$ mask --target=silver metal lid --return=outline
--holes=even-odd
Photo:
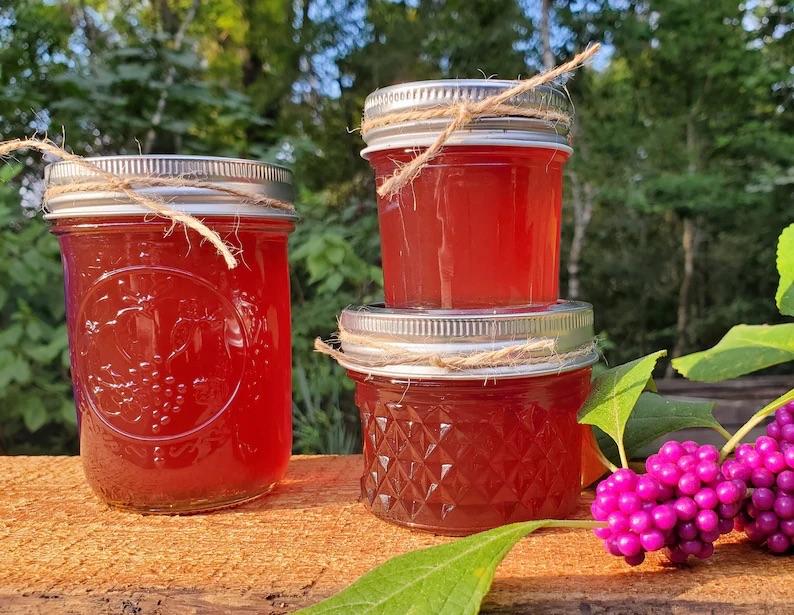
[[[204,156],[160,155],[122,155],[87,158],[87,161],[110,173],[126,179],[145,178],[174,178],[205,181],[285,202],[291,203],[294,195],[291,171],[280,166],[251,160]],[[141,193],[158,197],[168,202],[172,208],[194,215],[245,216],[294,219],[298,216],[293,212],[242,202],[235,196],[214,191],[206,188],[160,186],[138,188]],[[45,205],[48,218],[99,216],[144,215],[151,212],[141,205],[131,202],[121,193],[102,191],[81,191],[62,194],[48,199]],[[98,176],[89,169],[69,161],[63,161],[48,165],[45,169],[45,180],[47,187],[98,181]]]
[[[400,112],[415,111],[446,106],[462,102],[477,102],[516,86],[519,81],[488,79],[446,79],[404,83],[378,89],[366,98],[364,108],[365,121]],[[569,126],[544,120],[517,116],[509,117],[480,118],[453,136],[445,145],[497,145],[543,147],[571,151],[567,141]],[[363,137],[368,146],[361,154],[365,156],[374,151],[407,147],[418,147],[430,145],[438,134],[449,122],[445,119],[402,122],[371,130]],[[553,111],[573,116],[573,107],[565,92],[550,86],[540,87],[510,99],[509,104],[520,107]]]
[[[341,365],[354,371],[389,377],[447,379],[509,378],[544,375],[569,371],[591,365],[599,359],[593,343],[593,311],[591,305],[583,302],[561,301],[551,305],[529,306],[491,310],[438,310],[392,309],[377,305],[345,309],[340,316],[340,328],[350,335],[352,342],[343,339],[341,346],[345,358],[339,361]],[[454,356],[501,350],[507,347],[534,341],[540,342],[549,341],[548,346],[533,353],[533,361],[522,364],[451,371],[429,365],[403,364],[372,367],[361,365],[387,356],[391,350]],[[358,336],[366,336],[370,344],[359,343]]]

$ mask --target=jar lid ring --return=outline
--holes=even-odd
[[[315,339],[315,350],[332,357],[343,366],[353,371],[382,376],[454,379],[531,376],[568,371],[593,364],[599,356],[593,341],[592,324],[592,308],[588,304],[562,301],[550,306],[529,306],[498,310],[433,310],[389,309],[376,305],[345,309],[340,318],[339,329],[331,343]]]
[[[365,114],[361,127],[363,137],[375,129],[400,122],[444,118],[450,119],[447,125],[438,135],[432,144],[380,184],[377,190],[379,196],[384,197],[393,195],[412,182],[438,153],[453,134],[480,118],[512,115],[570,122],[570,114],[565,115],[554,109],[528,108],[516,104],[516,99],[580,67],[600,49],[599,43],[589,46],[569,61],[529,78],[515,82],[514,86],[475,101],[458,100],[445,105],[436,105],[421,109],[403,111],[399,110],[374,117]]]

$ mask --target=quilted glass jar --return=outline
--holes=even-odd
[[[568,126],[562,121],[517,116],[481,118],[455,133],[411,182],[395,193],[377,197],[386,306],[397,308],[467,309],[555,302],[558,298],[563,165],[572,151],[568,141]],[[461,102],[475,103],[516,85],[514,81],[469,79],[412,82],[379,89],[366,98],[364,121],[381,121],[393,114],[422,112]],[[373,168],[378,186],[431,145],[450,120],[446,119],[404,119],[399,122],[374,128],[363,133],[367,146],[362,153]],[[571,115],[568,96],[553,88],[541,87],[510,101],[525,112]]]
[[[371,347],[342,342],[345,359],[340,361],[356,384],[355,398],[362,421],[364,468],[361,481],[363,499],[375,515],[398,524],[442,534],[464,535],[513,522],[544,518],[563,518],[575,509],[580,490],[581,430],[575,417],[589,392],[591,367],[597,357],[592,347],[592,310],[587,304],[568,302],[542,308],[495,312],[468,312],[400,310],[373,307],[363,310],[347,309],[340,318],[344,331],[372,339]],[[548,340],[554,343],[523,364],[475,369],[450,369],[412,364],[362,366],[391,349],[436,353],[440,356],[496,350],[528,340]]]
[[[291,377],[290,310],[287,238],[294,225],[293,213],[244,203],[235,197],[205,189],[160,187],[140,189],[167,199],[171,207],[198,216],[210,228],[241,249],[238,266],[230,271],[214,248],[193,232],[178,227],[169,233],[171,224],[115,193],[78,192],[51,198],[46,205],[62,250],[73,387],[78,415],[80,453],[87,480],[101,498],[113,506],[145,512],[191,512],[231,505],[265,494],[285,473],[291,450]],[[203,157],[151,156],[120,156],[88,159],[94,164],[134,182],[134,177],[194,177],[283,200],[291,199],[291,177],[285,169],[251,161]],[[64,161],[47,168],[49,186],[92,180],[91,172]]]

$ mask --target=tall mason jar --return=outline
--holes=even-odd
[[[141,187],[139,191],[162,198],[174,209],[191,214],[239,249],[239,265],[231,271],[214,248],[197,234],[158,216],[119,193],[96,190],[87,183],[87,190],[53,197],[45,204],[62,252],[73,385],[78,416],[80,453],[87,480],[101,499],[114,506],[142,512],[176,513],[206,510],[240,503],[268,492],[284,476],[291,451],[291,379],[290,304],[287,240],[296,220],[292,212],[242,202],[239,198],[211,190],[186,187]],[[89,162],[132,182],[141,177],[195,178],[285,201],[292,200],[291,173],[283,168],[254,161],[211,157],[153,155],[88,158]],[[49,165],[45,176],[49,187],[101,181],[94,173],[69,161]]]

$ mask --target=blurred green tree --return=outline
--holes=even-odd
[[[296,451],[348,452],[359,445],[351,386],[340,368],[312,352],[312,338],[329,334],[341,307],[380,300],[379,243],[372,174],[358,153],[363,144],[355,132],[365,96],[376,88],[401,81],[444,77],[523,76],[568,56],[594,39],[607,43],[601,58],[566,85],[577,107],[576,151],[567,166],[562,288],[593,303],[610,361],[622,362],[660,347],[676,347],[676,353],[714,344],[733,322],[776,322],[774,248],[778,232],[791,221],[794,144],[790,107],[792,96],[790,7],[781,0],[753,3],[724,0],[693,6],[683,0],[591,0],[587,2],[496,0],[7,0],[0,8],[0,139],[47,132],[78,153],[90,155],[144,151],[246,156],[284,163],[295,170],[302,221],[291,239],[293,301]],[[5,452],[75,450],[65,351],[60,273],[56,243],[35,213],[41,192],[41,161],[20,155],[0,166],[4,182],[0,190],[0,445]]]

